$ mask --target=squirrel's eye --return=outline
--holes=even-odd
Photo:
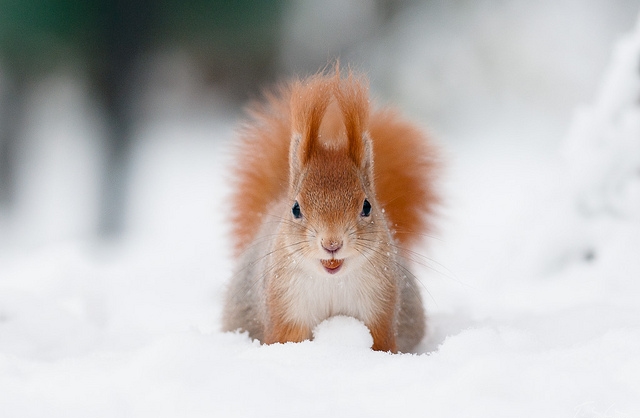
[[[302,216],[300,208],[300,207],[297,201],[296,200],[292,208],[292,213],[295,219],[300,219]]]
[[[370,216],[372,207],[371,206],[370,202],[366,199],[365,198],[363,205],[361,216],[366,217]]]

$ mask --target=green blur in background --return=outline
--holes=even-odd
[[[16,174],[20,134],[25,122],[25,98],[32,83],[61,67],[80,69],[106,120],[106,141],[104,149],[105,170],[102,176],[99,231],[103,235],[115,236],[122,232],[129,178],[131,149],[134,136],[136,98],[144,81],[139,70],[149,69],[145,62],[156,52],[177,50],[185,52],[198,67],[205,81],[215,84],[219,90],[240,102],[256,88],[274,77],[280,40],[281,16],[285,5],[283,1],[149,0],[74,1],[70,0],[0,0],[0,66],[3,84],[0,93],[0,209],[11,214],[16,192]]]
[[[42,74],[70,61],[79,61],[92,71],[100,71],[101,67],[110,65],[109,60],[114,56],[146,53],[165,48],[185,49],[216,79],[228,80],[231,84],[270,75],[273,69],[279,38],[279,25],[284,5],[283,1],[260,1],[238,0],[233,1],[203,0],[176,1],[168,0],[117,1],[29,0],[0,0],[0,60],[3,68],[15,76]]]

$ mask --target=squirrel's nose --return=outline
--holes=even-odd
[[[338,251],[342,246],[342,241],[337,239],[332,238],[326,239],[322,238],[321,243],[322,247],[328,252],[332,254]]]

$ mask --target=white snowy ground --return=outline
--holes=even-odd
[[[218,332],[222,293],[231,271],[224,221],[226,209],[225,166],[228,143],[211,138],[230,138],[231,125],[200,114],[189,119],[156,121],[142,132],[134,178],[131,223],[135,227],[124,245],[103,245],[75,240],[32,248],[6,247],[0,254],[0,417],[239,417],[262,416],[373,417],[640,417],[640,226],[637,173],[617,169],[635,165],[640,126],[638,110],[623,89],[583,111],[563,149],[519,146],[511,139],[482,142],[483,146],[450,146],[443,188],[446,201],[438,236],[425,247],[427,269],[417,265],[429,314],[430,332],[417,354],[394,355],[370,351],[371,340],[365,327],[349,318],[335,318],[317,328],[315,341],[262,347],[244,335]],[[574,137],[582,132],[607,132],[622,148],[602,146]],[[623,195],[607,182],[613,172],[625,178]],[[630,73],[609,77],[636,88]],[[621,106],[610,121],[601,108]],[[640,50],[640,36],[628,49]]]

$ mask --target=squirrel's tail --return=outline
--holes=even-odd
[[[374,179],[378,199],[384,209],[390,228],[399,244],[404,248],[408,248],[422,240],[433,228],[432,219],[439,200],[437,192],[434,187],[439,165],[437,151],[424,133],[390,109],[382,109],[374,112],[371,116],[368,131],[372,139],[374,156]]]
[[[265,100],[261,102],[254,102],[246,109],[250,119],[239,129],[235,143],[232,177],[231,213],[229,214],[232,225],[231,235],[234,253],[237,257],[251,243],[265,219],[269,205],[281,198],[287,191],[289,179],[289,151],[291,132],[290,105],[291,85],[282,85],[275,90],[265,93]]]

